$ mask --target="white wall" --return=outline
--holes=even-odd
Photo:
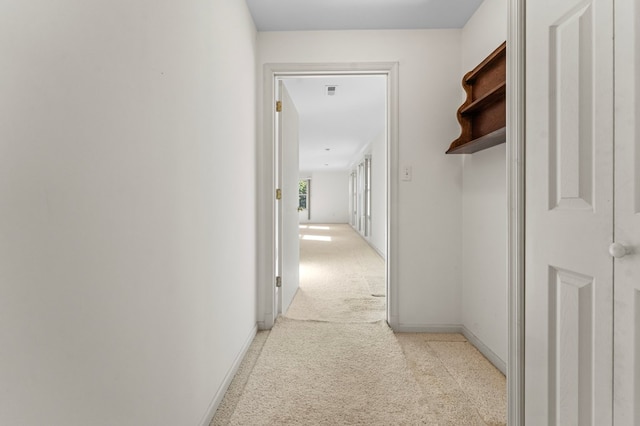
[[[399,62],[399,108],[400,112],[399,133],[399,159],[401,164],[413,165],[413,181],[401,183],[399,189],[399,245],[397,252],[399,261],[398,304],[400,325],[405,328],[461,323],[461,289],[462,267],[460,258],[461,246],[461,161],[459,157],[443,154],[449,144],[460,133],[454,114],[460,104],[460,30],[410,30],[406,31],[353,31],[267,32],[258,34],[259,72],[265,63],[324,63]],[[261,111],[258,116],[260,124],[263,116]],[[259,99],[263,91],[259,89]]]
[[[159,2],[136,0],[4,0],[0,9],[0,376],[0,425],[199,425],[212,413],[213,401],[233,363],[256,326],[255,207],[255,30],[244,2],[238,0]]]
[[[349,217],[348,207],[349,199],[349,171],[316,171],[309,174],[305,174],[305,177],[311,177],[310,205],[311,209],[311,219],[307,220],[307,213],[304,211],[304,219],[301,215],[301,223],[348,223]]]
[[[478,338],[503,361],[507,359],[507,250],[507,209],[505,144],[492,148],[464,156],[463,177],[463,248],[462,252],[463,262],[462,321],[465,327]],[[507,0],[485,0],[462,31],[462,63],[461,76],[477,65],[506,39],[507,19]],[[463,91],[459,90],[464,100]]]

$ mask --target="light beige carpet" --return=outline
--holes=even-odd
[[[266,341],[270,331],[269,330],[258,331],[230,385],[221,404],[218,407],[210,426],[221,426],[228,425],[237,405],[248,380]]]
[[[370,293],[372,296],[379,297],[386,297],[386,284],[384,276],[374,276],[366,275],[365,279],[369,287]]]
[[[472,345],[460,334],[406,333],[397,333],[396,337],[407,359],[410,368],[420,388],[423,402],[430,404],[437,413],[440,424],[477,425],[492,425],[499,426],[506,425],[507,408],[505,376],[498,370]]]
[[[425,412],[419,401],[420,390],[408,367],[407,362],[392,332],[384,322],[355,324],[302,321],[280,318],[271,333],[254,368],[230,421],[230,425],[404,425],[437,424],[435,413]]]
[[[213,420],[213,425],[506,425],[506,382],[504,376],[494,367],[460,334],[393,333],[383,319],[385,297],[374,297],[370,282],[384,274],[384,264],[374,251],[347,225],[327,225],[301,229],[301,233],[315,238],[301,240],[301,287],[285,317],[280,317],[269,334],[258,335]]]
[[[372,293],[384,296],[384,283],[385,265],[383,260],[348,224],[328,224],[326,225],[302,225],[300,231],[300,287],[292,303],[285,316],[292,319],[338,322],[375,322],[386,318],[386,306],[384,297],[375,297]],[[376,286],[372,291],[371,284]]]

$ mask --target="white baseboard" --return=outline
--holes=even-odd
[[[394,332],[407,333],[460,333],[464,335],[467,340],[471,344],[500,371],[506,375],[506,363],[492,350],[474,334],[463,325],[414,325],[400,324],[391,328],[393,328]]]
[[[257,324],[251,330],[243,346],[236,357],[231,368],[227,373],[222,383],[219,387],[216,393],[200,423],[201,426],[209,426],[215,414],[218,407],[222,401],[226,393],[248,350],[256,335],[258,328]]]
[[[272,328],[274,323],[274,317],[273,312],[268,312],[264,314],[264,320],[260,321],[259,319],[257,322],[257,329],[260,330],[268,330]],[[269,326],[267,325],[270,324]]]
[[[398,327],[399,319],[397,315],[388,315],[387,323],[390,328],[395,332],[397,331]]]
[[[393,328],[394,332],[407,333],[462,333],[464,328],[460,325],[442,325],[438,324],[432,325],[415,325],[399,324]]]
[[[505,375],[506,375],[506,362],[503,360],[492,350],[485,344],[475,335],[469,330],[466,327],[462,326],[462,333],[468,341],[476,347],[493,365]]]
[[[377,247],[371,242],[369,238],[365,237],[362,233],[360,233],[354,225],[350,224],[348,224],[376,253],[386,262],[387,260],[385,254]]]
[[[365,240],[374,251],[386,262],[386,258],[384,254],[381,250],[368,240],[365,237]]]

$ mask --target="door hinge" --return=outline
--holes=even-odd
[[[278,288],[282,287],[282,280],[281,276],[276,276],[276,287]]]
[[[281,189],[277,188],[279,189],[276,189],[276,200],[281,200],[282,198],[282,193]]]
[[[276,101],[276,112],[281,112],[282,110],[282,102],[280,101]]]

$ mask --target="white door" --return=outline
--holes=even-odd
[[[623,247],[614,247],[620,257],[614,260],[615,294],[614,313],[614,419],[616,425],[640,425],[640,123],[640,30],[638,26],[640,19],[640,5],[637,0],[616,0],[615,30],[616,34],[616,86],[615,213],[614,240]],[[631,252],[625,255],[623,248]]]
[[[525,387],[525,420],[530,425],[590,425],[604,426],[612,424],[613,261],[608,252],[613,230],[613,0],[537,0],[526,2],[526,138]]]
[[[299,286],[299,215],[298,211],[299,199],[299,159],[298,155],[299,135],[298,114],[294,104],[289,95],[283,82],[279,79],[279,89],[282,108],[278,114],[279,128],[278,170],[279,186],[281,190],[281,199],[278,203],[278,234],[279,246],[277,258],[279,264],[276,268],[281,278],[281,286],[278,290],[278,312],[285,314]]]

